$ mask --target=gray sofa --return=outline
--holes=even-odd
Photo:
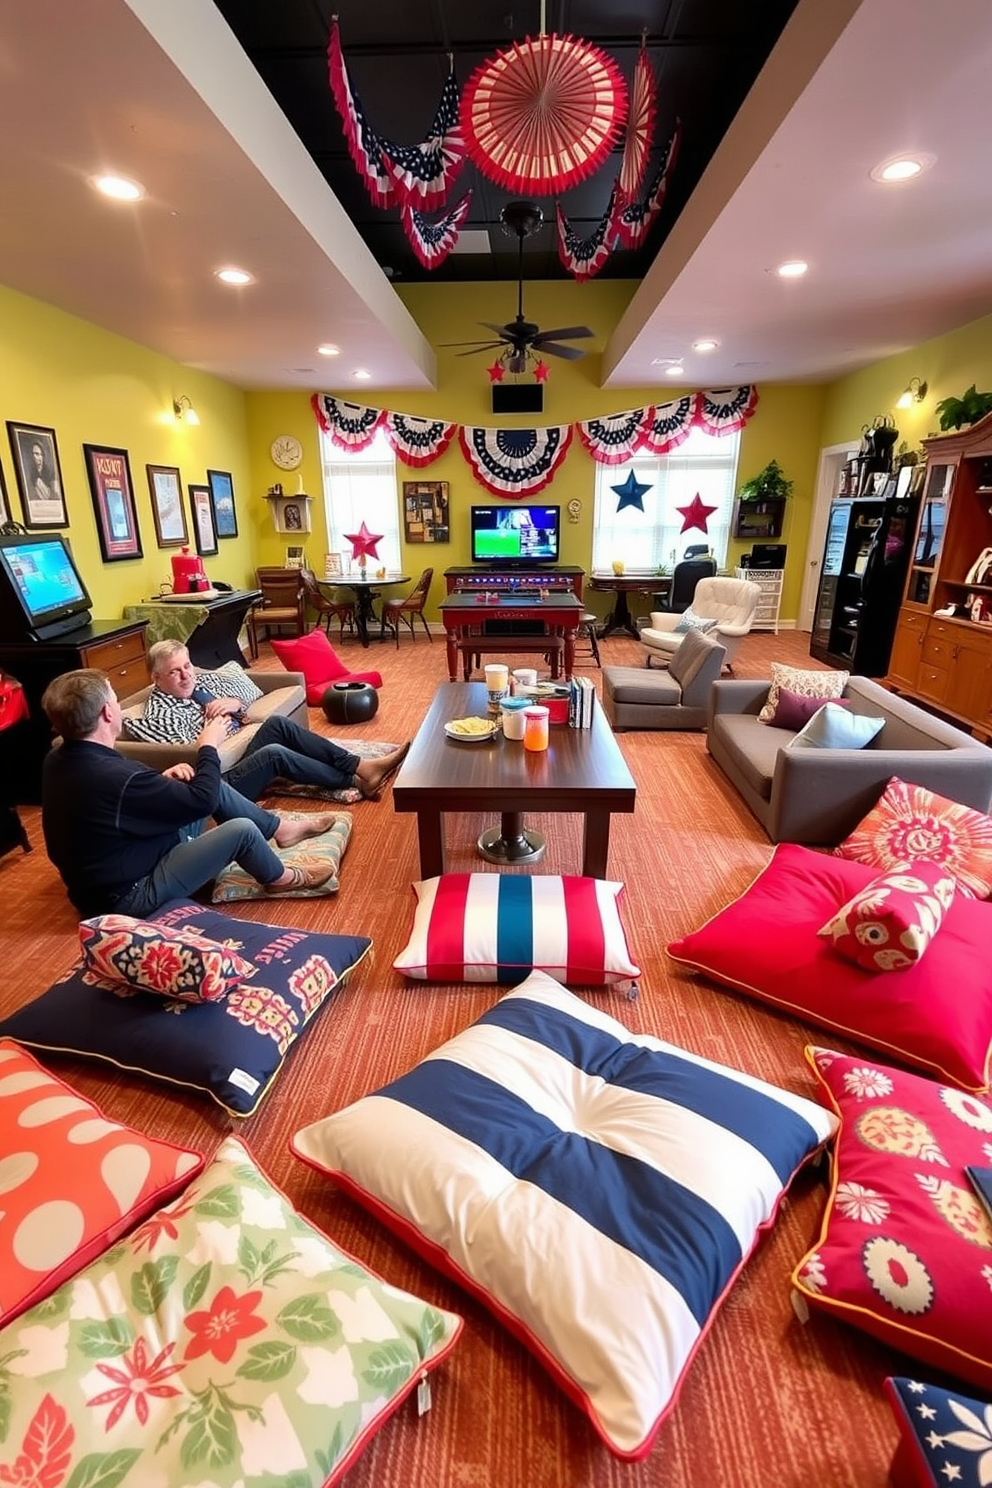
[[[266,717],[277,714],[291,718],[306,728],[310,725],[305,698],[303,673],[286,671],[274,672],[248,669],[247,675],[263,694],[248,708],[246,724],[224,741],[220,748],[221,768],[224,774],[241,758],[252,736]],[[121,737],[115,747],[125,756],[145,764],[158,771],[180,762],[195,763],[197,751],[194,746],[182,744],[171,745],[129,740]],[[151,689],[150,685],[120,701],[123,716],[140,717]]]
[[[992,801],[992,749],[867,678],[851,677],[843,693],[854,713],[886,718],[882,729],[865,749],[785,749],[793,734],[759,721],[757,716],[768,695],[768,682],[751,680],[716,681],[712,686],[707,737],[708,752],[732,782],[773,842],[789,841],[811,845],[836,845],[855,828],[882,794],[893,775],[985,812]]]

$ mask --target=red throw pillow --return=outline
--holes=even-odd
[[[286,670],[302,672],[305,679],[306,701],[309,706],[318,707],[327,688],[334,682],[345,679],[366,682],[378,689],[382,684],[382,676],[376,671],[352,673],[340,659],[323,631],[315,629],[304,636],[288,640],[272,639],[270,645]]]
[[[892,777],[875,807],[836,850],[836,855],[885,871],[905,863],[929,860],[947,868],[955,879],[959,893],[982,900],[992,896],[992,817],[924,788]]]
[[[814,697],[803,696],[782,688],[778,694],[778,699],[773,716],[767,720],[768,726],[795,731],[801,730],[814,714],[828,702],[849,708],[849,702],[844,698]]]
[[[902,970],[918,962],[933,940],[954,897],[955,881],[948,871],[934,862],[919,860],[877,877],[844,905],[818,933],[831,941],[836,951],[865,970],[886,972]]]

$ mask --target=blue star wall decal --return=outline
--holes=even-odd
[[[615,485],[610,488],[619,495],[617,510],[618,513],[626,507],[633,507],[643,512],[643,495],[651,489],[651,485],[638,482],[632,469],[625,482],[620,485]]]

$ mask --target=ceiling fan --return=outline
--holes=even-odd
[[[463,346],[469,349],[457,353],[462,356],[504,348],[500,359],[509,372],[516,374],[525,372],[528,358],[547,354],[572,360],[585,356],[585,350],[557,343],[594,336],[594,332],[584,325],[542,331],[536,324],[525,319],[522,307],[523,283],[523,241],[540,228],[543,222],[543,213],[535,203],[516,200],[507,204],[500,213],[500,220],[518,239],[518,310],[514,320],[502,326],[488,322],[479,322],[494,333],[496,338],[477,342],[441,343],[449,347]]]

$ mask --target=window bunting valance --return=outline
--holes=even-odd
[[[399,460],[418,469],[431,464],[447,450],[457,430],[461,450],[477,481],[494,495],[515,498],[533,495],[551,484],[577,428],[581,443],[597,463],[619,466],[641,449],[660,455],[680,446],[695,426],[712,435],[726,435],[743,427],[753,414],[759,395],[754,385],[689,392],[675,400],[566,425],[532,429],[498,429],[419,418],[347,402],[327,394],[313,394],[311,404],[322,429],[338,447],[358,451],[368,446],[381,426]]]

